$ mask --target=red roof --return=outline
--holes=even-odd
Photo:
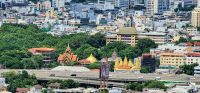
[[[152,58],[152,55],[147,53],[145,54],[143,54],[142,57],[145,58]]]
[[[200,53],[196,53],[192,52],[194,53],[187,53],[187,56],[192,57],[200,57]]]
[[[27,50],[30,52],[48,52],[55,51],[55,49],[53,48],[32,48]]]
[[[186,45],[189,46],[193,46],[193,43],[189,42],[187,42]]]
[[[27,88],[17,88],[16,91],[18,93],[26,93],[31,89]]]
[[[91,63],[90,61],[86,59],[81,59],[83,60],[79,60],[78,63],[82,65],[88,64],[92,64]]]
[[[194,46],[200,46],[200,42],[194,42]]]
[[[187,46],[200,46],[200,42],[187,42],[187,44],[186,42]]]

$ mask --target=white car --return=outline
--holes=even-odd
[[[160,80],[161,78],[160,77],[156,77],[155,80]]]
[[[141,76],[137,78],[139,79],[137,80],[143,80],[143,76]]]

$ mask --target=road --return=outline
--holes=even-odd
[[[147,74],[142,74],[126,73],[122,73],[110,72],[110,76],[108,84],[109,83],[111,85],[121,86],[124,85],[124,82],[138,81],[155,80],[156,77],[160,77],[160,80],[167,81],[173,81],[190,82],[188,81],[195,82],[200,82],[200,78],[198,78],[193,76],[183,75],[165,74],[153,74],[155,73]],[[25,70],[30,74],[35,74],[38,79],[42,80],[59,79],[72,79],[83,83],[94,84],[99,84],[99,77],[98,79],[99,73],[97,72],[76,72],[62,71],[44,70]],[[12,69],[2,69],[1,68],[0,73],[11,71],[14,71],[18,72],[23,70],[16,69],[10,70]],[[76,77],[72,77],[71,74],[75,74],[77,75]],[[191,77],[196,79],[190,80]],[[51,76],[49,75],[53,74],[56,76]],[[138,79],[138,77],[142,78],[144,79]]]

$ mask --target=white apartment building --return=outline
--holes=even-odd
[[[200,27],[200,7],[195,8],[192,12],[192,15],[191,20],[192,26],[196,27]]]
[[[185,60],[186,64],[194,64],[195,63],[200,64],[200,53],[187,53],[186,56],[186,62]]]
[[[52,0],[52,7],[57,8],[64,8],[65,7],[65,3],[70,2],[72,1],[70,0]]]
[[[153,32],[149,32],[147,33],[140,33],[138,34],[138,38],[148,38],[152,39],[155,43],[160,45],[166,43],[167,41],[167,37],[166,33]]]
[[[195,68],[194,66],[194,76],[200,76],[200,66],[196,66]]]
[[[169,0],[146,0],[146,15],[149,16],[153,16],[155,14],[161,14],[165,11],[168,11],[169,10],[169,6],[170,4]]]
[[[196,35],[198,32],[196,27],[190,27],[186,29],[186,32],[190,34]]]

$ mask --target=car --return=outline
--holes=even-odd
[[[78,76],[76,74],[71,74],[70,76],[74,77]]]
[[[143,80],[143,76],[141,76],[137,78],[139,79],[137,80]]]
[[[161,78],[160,77],[156,77],[155,80],[160,80]]]
[[[109,75],[109,78],[112,78],[112,75]]]
[[[51,77],[55,77],[55,74],[50,74]]]
[[[195,80],[195,78],[193,77],[188,78],[191,80]]]

